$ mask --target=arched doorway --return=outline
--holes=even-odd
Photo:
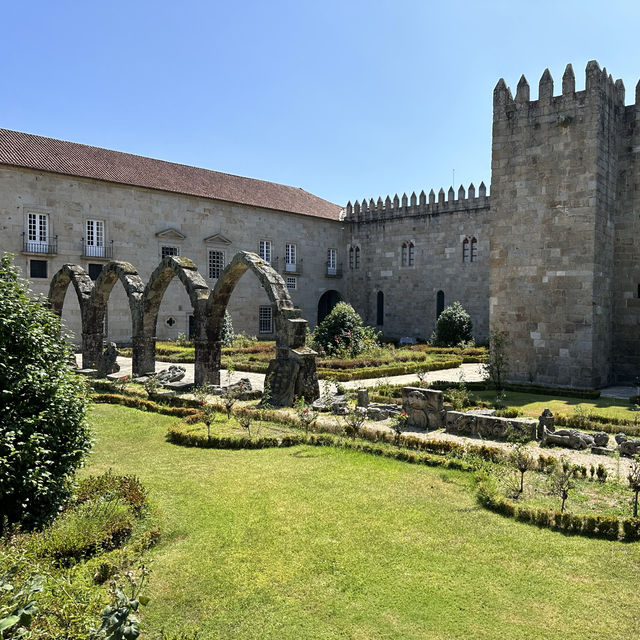
[[[342,301],[342,296],[337,290],[329,290],[324,292],[320,298],[318,304],[318,310],[317,323],[320,324],[325,317],[331,312],[338,302]]]

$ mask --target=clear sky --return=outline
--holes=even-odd
[[[573,63],[578,90],[583,89],[585,64],[593,58],[625,83],[628,105],[633,102],[640,71],[640,1],[457,0],[425,1],[348,0],[168,1],[0,0],[3,33],[0,39],[0,127],[64,139],[297,186],[339,204],[356,199],[449,188],[455,170],[455,184],[490,183],[492,89],[502,76],[514,93],[520,74],[525,73],[536,99],[538,81],[546,66],[551,70],[558,95],[565,63]]]

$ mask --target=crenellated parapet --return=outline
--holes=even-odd
[[[365,198],[352,204],[350,200],[345,209],[345,220],[358,223],[377,222],[385,222],[400,218],[436,215],[456,212],[489,209],[490,197],[486,195],[486,185],[482,181],[476,194],[476,187],[471,183],[466,191],[463,185],[459,187],[456,193],[451,186],[446,193],[441,187],[437,195],[432,188],[427,195],[423,189],[418,196],[414,191],[409,197],[405,193],[400,198],[397,193],[393,198],[387,195],[384,200],[379,196],[377,200]]]
[[[575,73],[571,64],[567,64],[562,79],[560,95],[554,95],[554,81],[549,69],[545,69],[538,83],[538,100],[530,100],[530,85],[523,74],[519,80],[514,98],[510,89],[502,78],[496,84],[493,94],[494,118],[504,114],[511,115],[523,113],[530,117],[537,111],[543,113],[554,107],[559,109],[583,105],[590,99],[604,99],[612,102],[614,106],[624,108],[625,90],[622,79],[614,80],[605,67],[601,69],[597,61],[593,60],[587,64],[585,72],[585,90],[576,92]],[[636,105],[640,105],[640,82],[636,88]]]

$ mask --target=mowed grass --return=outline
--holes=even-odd
[[[164,533],[161,543],[148,554],[152,569],[149,606],[143,611],[143,626],[148,638],[157,638],[162,628],[171,633],[199,630],[199,640],[218,638],[292,639],[467,638],[634,638],[640,631],[638,580],[640,568],[640,545],[571,537],[516,522],[480,509],[473,498],[471,474],[425,468],[345,450],[304,447],[250,451],[223,451],[182,448],[165,442],[166,427],[175,419],[111,405],[96,405],[91,412],[97,442],[86,473],[97,473],[110,468],[119,473],[136,473],[151,491],[151,499],[161,508]]]
[[[507,406],[521,408],[524,415],[538,417],[543,410],[548,407],[555,414],[570,416],[574,414],[578,405],[586,412],[612,418],[620,418],[633,420],[637,417],[640,421],[640,414],[632,410],[633,406],[626,400],[606,397],[591,399],[545,395],[507,391],[505,401]],[[495,401],[496,391],[473,391],[472,395],[482,400],[490,402]]]

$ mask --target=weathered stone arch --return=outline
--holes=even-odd
[[[205,280],[198,271],[196,266],[190,259],[179,256],[166,256],[151,275],[143,293],[142,318],[142,337],[137,343],[134,339],[134,358],[137,351],[142,374],[155,371],[155,352],[157,320],[161,303],[169,283],[176,277],[182,282],[190,299],[194,311],[195,331],[196,363],[195,379],[197,384],[201,384],[202,374],[198,373],[198,357],[206,339],[204,331],[203,315],[210,292]]]
[[[128,299],[132,322],[132,339],[134,346],[134,351],[132,361],[132,371],[134,375],[142,375],[141,363],[135,349],[135,345],[140,342],[143,337],[142,309],[143,303],[144,285],[135,267],[129,263],[121,261],[112,261],[105,264],[95,283],[88,308],[88,326],[96,336],[100,334],[100,345],[102,349],[104,319],[108,301],[114,286],[119,280],[122,284]]]
[[[49,305],[52,311],[61,317],[65,298],[69,285],[73,284],[78,300],[81,314],[82,350],[82,368],[94,368],[99,358],[102,350],[102,331],[98,341],[93,334],[89,323],[90,313],[90,301],[94,288],[94,283],[84,269],[78,265],[64,264],[51,280],[48,296]]]
[[[272,404],[276,406],[290,406],[295,396],[304,395],[307,401],[314,401],[319,395],[315,359],[316,353],[304,347],[307,323],[301,316],[301,311],[293,305],[284,280],[269,264],[254,253],[242,251],[237,253],[221,274],[206,304],[205,319],[206,347],[202,352],[202,371],[206,377],[205,381],[220,385],[221,337],[225,311],[231,295],[240,278],[249,270],[254,273],[267,293],[272,306],[276,329],[276,358],[270,362],[266,380],[270,387]]]

